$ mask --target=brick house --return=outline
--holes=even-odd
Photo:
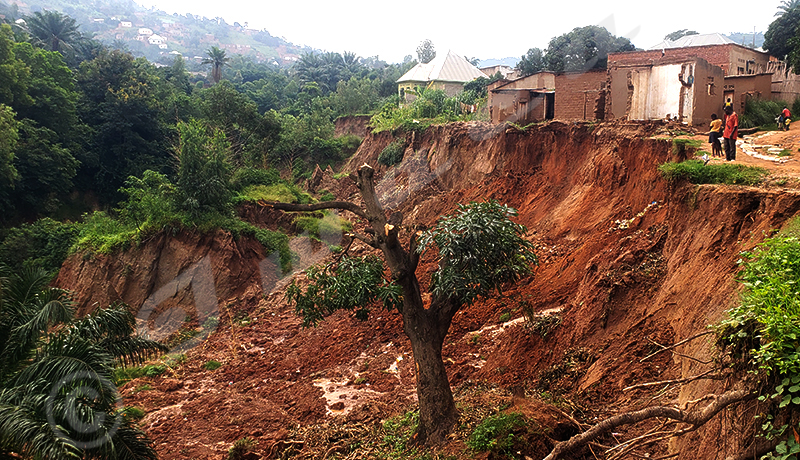
[[[663,59],[670,59],[687,60],[691,58],[701,58],[713,65],[721,67],[725,76],[767,73],[769,69],[770,54],[742,46],[719,34],[704,34],[702,35],[689,35],[675,41],[666,40],[648,50],[617,53],[609,53],[608,58],[609,67],[615,62],[620,65],[650,62],[656,63]]]

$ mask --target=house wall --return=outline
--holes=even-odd
[[[442,90],[446,93],[448,97],[452,97],[462,92],[464,88],[464,84],[456,82],[448,82],[434,81],[431,87],[434,89]]]
[[[555,74],[548,72],[542,72],[511,81],[502,87],[505,89],[555,89]]]
[[[651,64],[656,65],[664,61],[672,61],[676,59],[686,61],[696,57],[702,58],[712,64],[722,68],[726,75],[737,75],[740,67],[744,69],[742,73],[759,73],[766,72],[770,58],[768,54],[760,52],[735,44],[727,44],[723,45],[714,45],[664,49],[662,54],[662,50],[650,50],[619,53],[611,53],[608,57],[608,66],[639,65]],[[748,66],[747,61],[752,61]]]
[[[612,116],[632,120],[651,120],[677,117],[681,121],[693,125],[703,125],[710,121],[710,114],[722,108],[722,69],[703,60],[696,58],[688,62],[675,62],[659,65],[646,65],[612,68],[609,72],[611,80],[610,111]]]
[[[725,77],[724,82],[724,102],[730,96],[734,109],[739,113],[743,113],[746,101],[750,98],[757,98],[770,100],[772,97],[772,74],[760,74],[758,75],[734,76]]]
[[[800,75],[794,73],[793,69],[786,69],[786,64],[781,61],[774,61],[770,63],[770,70],[772,73],[772,81],[771,86],[772,100],[783,102],[787,104],[792,104],[796,99],[800,97]]]
[[[488,104],[492,123],[512,122],[522,125],[526,125],[533,122],[540,121],[545,119],[546,98],[544,94],[532,92],[528,89],[505,89],[495,92],[490,92]]]
[[[607,71],[603,70],[595,70],[579,73],[571,73],[559,74],[555,76],[555,118],[561,120],[593,120],[597,118],[595,112],[601,90],[605,90],[608,76]],[[605,103],[601,102],[602,106],[601,111],[605,113]]]
[[[700,59],[695,62],[694,77],[694,105],[692,113],[692,124],[696,126],[701,126],[710,124],[712,113],[716,113],[720,118],[722,116],[723,98],[724,76],[722,69],[706,61]]]
[[[429,82],[421,82],[407,81],[398,84],[398,93],[401,97],[401,99],[405,96],[405,102],[411,102],[417,98],[410,92],[419,87],[426,88],[430,84],[430,89],[435,89],[442,90],[446,93],[448,97],[452,97],[462,92],[464,87],[463,83],[451,82],[443,82],[439,81]]]

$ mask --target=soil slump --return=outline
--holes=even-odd
[[[725,387],[726,382],[702,382],[656,394],[648,389],[624,390],[633,384],[695,375],[705,370],[702,364],[669,352],[652,354],[660,348],[696,334],[721,317],[736,298],[735,274],[740,251],[751,249],[800,210],[800,192],[784,189],[723,186],[670,185],[659,177],[657,165],[677,158],[660,124],[614,123],[594,125],[553,122],[521,129],[472,122],[446,125],[407,135],[406,160],[392,170],[379,165],[379,191],[390,209],[403,212],[405,226],[429,225],[461,203],[492,198],[519,209],[518,221],[526,225],[540,261],[535,275],[456,314],[443,353],[453,387],[481,382],[507,389],[527,415],[552,432],[564,431],[564,416],[532,396],[547,375],[548,391],[563,395],[587,421],[650,404],[679,404]],[[83,311],[119,298],[138,308],[158,288],[206,255],[210,257],[220,312],[218,326],[208,340],[187,352],[187,362],[158,377],[137,379],[122,388],[126,404],[139,406],[148,413],[143,422],[162,459],[221,458],[234,441],[247,435],[258,442],[257,453],[267,456],[291,442],[288,427],[338,419],[374,423],[404,411],[415,401],[414,365],[398,314],[377,309],[365,323],[338,312],[313,329],[304,329],[276,281],[266,290],[260,265],[268,257],[257,243],[220,232],[214,235],[160,235],[141,247],[109,257],[73,257],[66,263],[56,284],[74,290]],[[681,459],[724,458],[738,448],[732,428],[712,423],[669,447]],[[377,166],[377,156],[393,138],[392,134],[370,134],[344,169],[350,172],[365,162]],[[523,312],[557,314],[561,321],[544,335],[522,325]],[[707,361],[712,352],[709,340],[695,340],[675,351]],[[350,179],[321,179],[339,199],[356,199]],[[436,261],[424,256],[417,272],[425,288]],[[213,358],[223,365],[208,372],[202,365]],[[351,252],[364,255],[368,249],[355,243]],[[665,445],[653,447],[653,455],[668,453]],[[251,208],[242,213],[255,221],[259,214]],[[183,295],[174,302],[191,302],[191,296]],[[309,257],[322,254],[307,246]]]

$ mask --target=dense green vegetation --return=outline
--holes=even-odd
[[[748,128],[759,127],[763,129],[770,130],[777,129],[776,119],[781,112],[784,106],[788,106],[793,115],[799,113],[800,107],[800,97],[791,104],[767,100],[755,99],[747,99],[744,112],[740,117],[740,128]]]
[[[0,456],[6,458],[38,458],[58,459],[77,458],[147,460],[157,458],[151,443],[123,407],[119,407],[120,396],[112,380],[115,365],[137,364],[155,353],[166,350],[161,344],[134,336],[135,322],[133,314],[123,304],[101,309],[81,319],[75,319],[75,308],[67,291],[47,286],[51,276],[43,270],[22,269],[16,272],[0,274]]]
[[[796,289],[800,282],[800,223],[795,219],[779,234],[766,240],[753,251],[743,253],[740,262],[742,270],[738,278],[743,287],[739,305],[728,312],[729,318],[716,325],[719,343],[740,367],[758,373],[762,403],[758,407],[757,419],[762,431],[760,435],[779,442],[774,452],[765,458],[782,459],[794,459],[800,452],[800,445],[793,434],[800,430],[797,416],[800,405],[800,354],[797,343],[800,332],[800,299]]]
[[[241,56],[228,56],[223,48],[212,46],[206,50],[211,76],[206,79],[188,74],[191,61],[171,57],[170,65],[159,68],[122,50],[107,48],[84,33],[72,17],[51,11],[27,16],[6,7],[7,21],[24,16],[25,27],[0,26],[0,208],[0,261],[14,268],[41,266],[53,274],[72,249],[108,252],[136,244],[161,229],[196,228],[206,232],[220,227],[238,235],[251,234],[271,250],[279,250],[285,270],[291,261],[285,236],[254,227],[235,218],[234,206],[247,200],[274,199],[307,203],[312,198],[293,183],[310,175],[315,165],[332,166],[351,155],[362,141],[355,136],[333,137],[333,123],[336,116],[370,113],[396,95],[395,80],[412,64],[389,66],[374,59],[362,59],[351,53],[303,54],[291,72]],[[95,11],[80,14],[107,14],[112,5],[99,2]],[[313,219],[307,222],[313,234],[325,233]],[[134,4],[119,6],[134,11]]]
[[[660,165],[659,170],[664,178],[669,181],[675,181],[684,180],[694,184],[720,184],[743,185],[755,185],[760,183],[769,172],[763,168],[747,166],[739,164],[705,164],[700,160],[688,160],[679,163],[671,162]]]

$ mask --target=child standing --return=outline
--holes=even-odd
[[[712,144],[712,155],[715,157],[722,157],[722,147],[720,142],[720,138],[722,135],[722,120],[719,119],[716,114],[711,114],[711,120],[709,136],[709,143]]]

